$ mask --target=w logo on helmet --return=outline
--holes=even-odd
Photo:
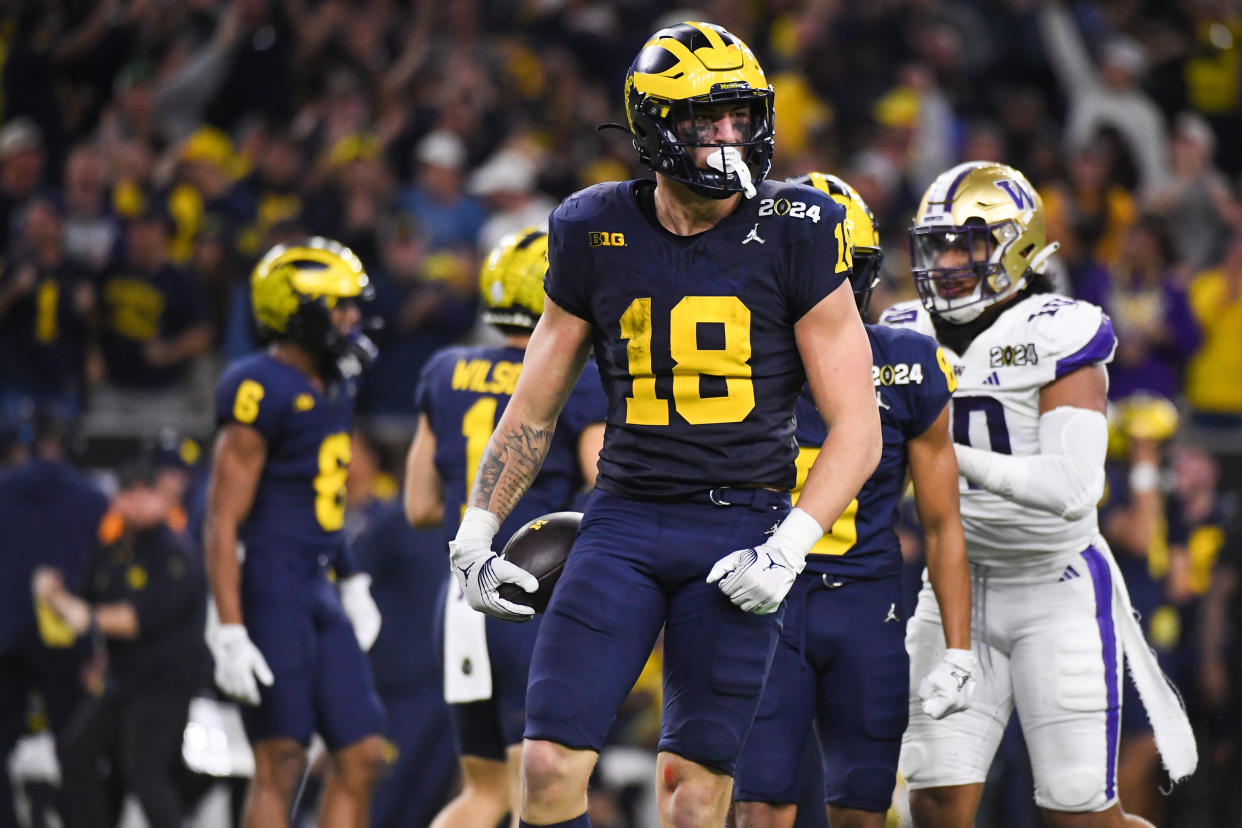
[[[1012,199],[1019,210],[1029,210],[1034,208],[1035,204],[1034,196],[1020,184],[1010,179],[1001,179],[994,182],[997,187],[1001,189]]]

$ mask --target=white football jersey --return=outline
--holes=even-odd
[[[1039,453],[1039,393],[1044,386],[1082,366],[1111,362],[1116,343],[1110,319],[1097,305],[1052,294],[1036,294],[1014,302],[959,355],[941,342],[945,354],[957,375],[958,385],[950,405],[953,441],[981,449],[1021,456]],[[974,486],[959,478],[962,518],[970,561],[985,564],[1036,564],[1081,552],[1099,532],[1096,511],[1078,520],[1069,520],[1045,511],[1026,507]],[[934,338],[936,334],[929,314],[918,300],[893,305],[882,315],[881,324],[910,328]]]

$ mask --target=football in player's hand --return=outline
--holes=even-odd
[[[566,511],[551,513],[530,521],[518,530],[503,548],[502,557],[534,575],[539,582],[538,591],[529,594],[514,584],[501,584],[498,591],[501,597],[520,605],[531,606],[538,612],[543,612],[549,603],[553,590],[571,550],[582,516],[580,512]]]

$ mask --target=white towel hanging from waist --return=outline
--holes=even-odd
[[[492,697],[492,676],[486,636],[486,615],[470,607],[455,578],[451,575],[445,604],[444,661],[444,695],[446,702],[454,704],[486,700]]]

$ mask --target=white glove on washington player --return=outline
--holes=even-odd
[[[930,717],[938,720],[957,712],[966,709],[973,694],[976,683],[973,673],[978,669],[977,659],[971,650],[947,649],[939,662],[922,680],[919,687],[919,696],[922,701],[922,710]]]
[[[498,590],[501,583],[512,583],[531,594],[539,589],[538,581],[532,574],[495,554],[491,548],[492,541],[500,525],[496,515],[477,507],[468,507],[455,539],[449,543],[452,571],[471,608],[502,620],[513,621],[525,621],[534,615],[534,608],[517,604],[500,597]]]
[[[710,584],[719,582],[719,588],[741,610],[758,614],[768,614],[777,610],[805,565],[806,555],[823,534],[823,530],[815,519],[801,509],[793,508],[771,536],[760,546],[735,551],[720,559],[713,567],[705,581]]]

